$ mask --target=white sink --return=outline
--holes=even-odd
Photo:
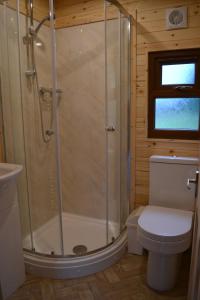
[[[22,240],[20,226],[19,210],[18,206],[17,191],[17,185],[16,180],[18,175],[22,170],[22,166],[13,164],[4,163],[0,163],[0,245],[3,245],[0,248],[0,284],[1,288],[0,295],[0,299],[6,299],[24,282],[25,278],[25,274],[23,254],[22,247]]]
[[[16,200],[16,196],[12,195],[17,195],[17,191],[16,178],[21,171],[22,171],[23,167],[20,165],[5,163],[0,163],[0,216],[3,211],[5,211],[4,212],[10,209],[11,205],[13,205],[14,201]],[[4,220],[0,220],[0,224],[1,226],[1,222]],[[5,217],[5,212],[4,215]]]
[[[0,163],[0,184],[5,182],[6,181],[7,181],[14,178],[22,171],[23,167],[20,165],[5,163]]]

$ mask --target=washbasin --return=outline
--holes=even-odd
[[[20,165],[5,163],[0,163],[0,184],[15,178],[22,170],[24,168]]]
[[[16,178],[21,171],[22,171],[23,167],[20,165],[5,163],[0,163],[0,214],[1,214],[3,210],[4,212],[10,209],[10,208],[16,201],[16,197],[12,195],[16,195],[17,186],[16,183]]]
[[[3,245],[0,248],[0,300],[5,300],[24,282],[25,278],[25,272],[23,255],[21,230],[20,221],[18,200],[17,185],[17,178],[18,174],[22,171],[22,166],[20,165],[5,163],[0,163],[0,245]]]

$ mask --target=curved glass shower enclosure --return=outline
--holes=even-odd
[[[0,35],[3,42],[0,46],[0,60],[1,104],[4,132],[5,160],[23,165],[23,173],[18,183],[18,188],[25,255],[33,255],[34,259],[41,257],[54,258],[71,258],[88,257],[110,247],[120,240],[125,228],[125,222],[129,212],[129,175],[130,160],[129,146],[130,72],[130,17],[117,1],[99,1],[99,7],[102,18],[90,23],[68,27],[66,22],[62,26],[63,15],[54,0],[41,4],[36,0],[12,1],[0,1]]]

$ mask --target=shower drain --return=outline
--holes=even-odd
[[[83,255],[87,253],[87,247],[84,245],[77,245],[73,247],[73,250],[74,254],[79,255]]]

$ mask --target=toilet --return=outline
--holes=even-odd
[[[151,156],[150,161],[150,182],[149,205],[144,208],[138,220],[137,233],[138,241],[144,249],[148,250],[147,279],[148,285],[152,288],[159,291],[166,291],[171,289],[175,286],[181,260],[181,254],[190,247],[192,238],[192,232],[193,214],[195,206],[195,184],[192,183],[188,184],[188,179],[194,179],[198,168],[198,158],[167,156]]]

